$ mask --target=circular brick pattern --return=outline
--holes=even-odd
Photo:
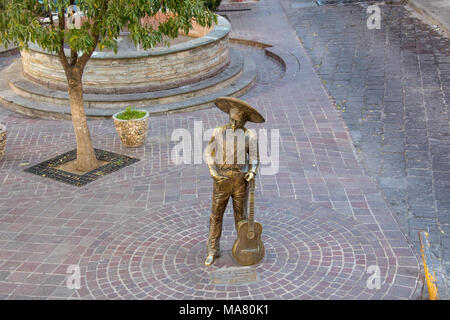
[[[369,265],[379,265],[383,279],[392,278],[396,268],[388,265],[389,253],[380,246],[376,235],[350,217],[341,216],[331,209],[308,207],[296,200],[272,201],[265,203],[259,202],[256,206],[257,213],[256,218],[264,227],[262,238],[266,248],[266,256],[260,264],[250,267],[241,267],[243,271],[256,273],[257,281],[233,283],[233,277],[239,276],[229,270],[239,270],[239,266],[231,257],[231,248],[236,237],[232,213],[228,210],[225,215],[221,244],[222,256],[208,269],[204,264],[210,207],[209,201],[196,201],[165,205],[148,210],[137,216],[131,217],[101,235],[84,257],[89,262],[85,280],[90,293],[111,298],[138,299],[219,299],[223,298],[262,299],[351,298],[369,298],[382,291],[360,286],[370,274],[365,273]],[[212,282],[212,276],[223,273],[227,281],[218,284]]]

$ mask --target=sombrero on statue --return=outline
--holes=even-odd
[[[214,101],[216,106],[225,113],[229,113],[232,108],[236,108],[245,113],[248,121],[256,123],[261,123],[265,122],[264,117],[256,110],[247,103],[242,100],[232,97],[219,97]]]

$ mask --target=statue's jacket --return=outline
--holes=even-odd
[[[259,164],[259,151],[257,134],[254,130],[245,128],[232,130],[231,125],[228,124],[223,126],[215,128],[205,151],[205,159],[208,165],[210,173],[212,177],[219,175],[225,175],[230,172],[239,172],[243,173],[252,172],[256,174]]]

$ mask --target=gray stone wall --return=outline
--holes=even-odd
[[[173,87],[191,82],[206,75],[210,76],[223,70],[229,62],[228,35],[218,40],[200,45],[194,45],[185,50],[172,52],[160,55],[153,55],[130,58],[115,59],[111,58],[91,58],[86,66],[83,76],[83,84],[85,88],[97,89],[101,92],[103,88],[107,91],[112,87],[125,89],[131,85],[136,88],[141,86],[159,88]],[[64,71],[57,56],[31,49],[22,53],[22,60],[24,75],[28,78],[52,88],[65,90],[67,81]]]
[[[13,49],[16,47],[8,46],[8,48],[6,48],[2,45],[0,45],[0,53],[2,53]]]

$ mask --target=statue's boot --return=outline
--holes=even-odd
[[[217,257],[218,257],[221,255],[217,252],[209,252],[205,260],[205,266],[209,266],[213,264]]]

